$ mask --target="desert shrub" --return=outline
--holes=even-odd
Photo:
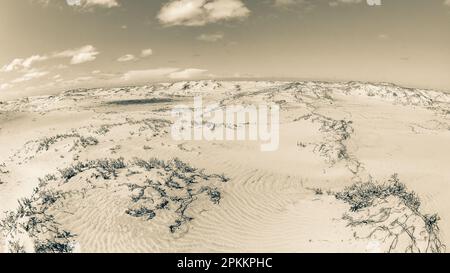
[[[204,187],[203,186],[202,191],[205,191],[210,198],[211,202],[213,202],[215,204],[219,204],[221,199],[221,194],[216,188]]]
[[[40,200],[41,200],[42,204],[48,206],[53,205],[56,201],[62,197],[62,195],[60,192],[56,192],[51,190],[44,190],[38,192]]]
[[[98,144],[100,142],[97,139],[91,136],[87,137],[80,137],[79,142],[83,148],[85,148],[89,146],[94,146]]]
[[[424,220],[426,228],[429,233],[439,230],[439,228],[437,224],[440,219],[440,217],[436,214],[432,214],[434,215],[424,215]]]
[[[149,220],[153,219],[156,215],[156,213],[152,210],[145,207],[141,207],[137,209],[128,209],[125,213],[133,217],[147,217],[148,221]]]
[[[174,158],[169,164],[179,171],[186,173],[191,173],[196,171],[198,169],[196,169],[192,167],[186,163],[177,158]]]
[[[52,239],[38,240],[35,241],[35,253],[72,253],[74,248],[71,239],[74,235],[67,231],[58,231],[56,235]]]
[[[397,174],[394,174],[389,180],[387,184],[376,184],[372,182],[358,183],[344,189],[344,191],[336,193],[335,196],[338,199],[350,204],[353,212],[373,205],[374,201],[378,199],[385,199],[390,196],[398,197],[403,203],[411,209],[417,211],[420,206],[420,200],[414,192],[408,192],[405,185],[399,181]]]
[[[6,165],[5,163],[1,163],[0,166],[0,174],[7,174],[10,172],[6,169]]]
[[[216,176],[223,182],[228,182],[230,181],[230,177],[229,179],[225,174],[221,174]]]
[[[18,207],[13,211],[6,212],[4,217],[0,221],[0,229],[6,236],[10,237],[8,244],[10,252],[19,253],[26,252],[20,235],[23,234],[32,240],[34,251],[40,253],[64,253],[72,251],[72,238],[76,236],[67,231],[59,229],[59,225],[48,211],[49,207],[57,201],[61,196],[59,193],[43,190],[39,188],[35,188],[30,198],[23,198],[18,201]]]
[[[9,241],[8,244],[9,248],[9,252],[12,253],[26,253],[25,248],[20,242],[16,241]]]
[[[323,195],[323,190],[320,188],[314,188],[313,190],[316,195]]]
[[[173,180],[174,176],[173,173],[166,181],[165,183],[167,187],[175,189],[182,189],[183,187],[177,182]]]
[[[153,158],[147,161],[145,160],[135,158],[133,161],[133,164],[137,166],[145,169],[145,170],[149,171],[156,168],[161,168],[159,167],[165,168],[165,163],[164,161]]]
[[[78,133],[74,132],[65,134],[60,134],[50,137],[46,137],[39,140],[38,141],[38,146],[36,151],[37,153],[43,151],[48,151],[52,145],[56,143],[65,139],[71,138],[75,138],[76,140],[74,143],[74,145],[71,150],[80,145],[84,148],[97,145],[99,142],[97,139],[91,136],[87,137],[82,136]]]
[[[369,236],[366,235],[361,238],[369,239],[376,233],[383,236],[383,242],[389,242],[389,248],[388,252],[396,251],[409,252],[441,252],[445,251],[445,245],[440,241],[438,222],[440,218],[437,214],[428,215],[420,213],[420,207],[421,203],[419,197],[413,192],[407,190],[405,184],[401,183],[396,173],[385,184],[377,184],[372,182],[358,183],[346,188],[342,191],[334,194],[336,198],[350,204],[350,214],[346,213],[343,218],[348,222],[348,226],[355,227],[362,226],[373,229]],[[406,240],[402,246],[398,243],[402,235]],[[390,204],[390,200],[397,200],[397,205]],[[423,221],[421,225],[420,220]],[[357,238],[355,231],[355,238]]]
[[[110,130],[110,126],[106,125],[101,125],[100,128],[95,131],[95,133],[99,135],[103,135],[107,134]]]
[[[100,176],[104,179],[111,179],[111,177],[117,177],[117,170],[127,168],[123,158],[119,158],[117,159],[105,159],[93,160],[85,162],[79,162],[76,164],[69,167],[63,169],[59,169],[60,174],[63,179],[67,182],[72,178],[85,171],[93,169],[97,171],[98,176]]]
[[[51,145],[55,144],[56,143],[61,140],[69,138],[78,138],[81,136],[77,133],[70,133],[68,134],[59,134],[55,136],[50,137],[46,137],[42,139],[38,142],[38,145],[37,152],[44,151],[48,151]]]
[[[145,160],[135,158],[130,164],[148,171],[157,170],[156,174],[161,175],[161,180],[157,179],[147,179],[143,186],[140,184],[128,184],[128,189],[132,192],[131,201],[135,204],[139,202],[145,202],[147,206],[136,209],[132,207],[125,212],[131,216],[142,217],[149,215],[148,220],[154,218],[159,210],[170,210],[176,217],[174,221],[169,227],[170,232],[175,233],[194,218],[186,214],[190,206],[197,201],[200,195],[207,196],[212,203],[217,205],[221,201],[222,195],[218,188],[212,186],[211,183],[220,184],[229,180],[225,175],[221,175],[213,174],[209,175],[193,167],[177,158],[169,161],[164,161],[155,159]],[[147,195],[146,189],[152,189],[151,195]],[[147,204],[146,200],[153,200],[151,205]]]

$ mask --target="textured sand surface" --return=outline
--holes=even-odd
[[[58,95],[36,97],[0,102],[0,211],[9,213],[2,215],[2,251],[157,252],[420,252],[444,251],[450,239],[450,170],[450,95],[435,91],[403,88],[387,84],[300,82],[234,82],[201,81],[147,86],[67,91]],[[204,104],[216,102],[222,107],[229,105],[272,103],[280,105],[280,148],[273,152],[261,152],[259,141],[176,141],[171,138],[170,129],[173,119],[170,112],[175,104],[192,105],[194,96],[203,96]],[[352,210],[354,196],[349,194],[352,185],[360,185],[374,196],[366,206]],[[374,189],[369,185],[396,185]],[[232,128],[240,128],[246,124],[232,124]]]

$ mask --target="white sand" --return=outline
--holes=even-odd
[[[354,235],[370,231],[370,227],[350,227],[343,216],[351,206],[325,192],[337,192],[357,182],[374,181],[384,182],[396,172],[403,183],[421,198],[421,214],[439,214],[440,238],[445,245],[450,241],[450,210],[448,204],[450,192],[450,95],[434,91],[405,89],[391,85],[354,83],[223,82],[202,81],[127,88],[81,90],[54,95],[1,102],[0,110],[0,164],[5,164],[0,170],[0,211],[15,210],[18,198],[29,197],[41,178],[77,163],[98,159],[123,157],[128,166],[111,179],[92,178],[92,169],[65,182],[58,177],[44,188],[62,192],[64,196],[49,207],[47,213],[54,215],[57,226],[74,234],[75,251],[90,252],[371,252],[389,251],[392,237],[385,241],[374,235],[358,239]],[[225,105],[273,102],[281,105],[280,146],[276,152],[260,152],[260,143],[249,141],[174,141],[170,135],[171,108],[176,104],[192,105],[195,95],[202,95],[204,102],[221,102]],[[198,186],[216,185],[221,197],[219,205],[211,202],[205,194],[197,195],[187,208],[186,215],[193,218],[172,234],[169,228],[176,219],[176,201],[169,209],[156,211],[156,217],[151,220],[128,215],[124,211],[137,204],[130,199],[136,192],[130,191],[126,184],[143,183],[149,178],[157,180],[171,173],[164,170],[154,174],[137,169],[141,174],[130,174],[133,158],[149,159],[154,157],[166,161],[176,158],[208,174],[223,174],[230,180],[225,183],[202,181]],[[386,206],[400,216],[407,212],[403,205],[389,199],[385,203],[373,206],[371,211]],[[27,251],[33,251],[34,237],[24,239],[16,234],[8,240],[20,239]],[[166,98],[173,101],[152,101],[123,105],[110,102]],[[43,138],[60,135],[56,140],[40,150]],[[414,218],[412,225],[418,232],[423,228],[423,222]],[[147,202],[156,193],[148,190],[140,202]],[[403,251],[408,242],[401,241],[393,251]],[[99,143],[87,143],[82,138],[94,137]],[[186,198],[186,193],[181,190],[172,194]],[[318,195],[312,189],[322,188],[324,194]],[[418,249],[425,250],[418,238]],[[344,150],[345,158],[337,156]]]

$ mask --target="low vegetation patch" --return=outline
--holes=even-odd
[[[355,237],[359,239],[367,239],[378,241],[382,245],[386,244],[386,248],[388,252],[402,252],[421,253],[434,252],[445,252],[445,246],[440,239],[438,222],[440,218],[437,214],[423,214],[420,209],[421,203],[419,198],[416,193],[407,190],[405,184],[401,183],[397,175],[393,175],[385,184],[377,184],[373,182],[359,183],[353,185],[340,192],[334,194],[336,198],[350,205],[350,212],[345,214],[343,218],[349,227],[355,229]]]
[[[46,190],[42,191],[37,187],[30,198],[24,198],[19,200],[17,209],[6,213],[4,218],[0,220],[0,229],[7,239],[7,245],[9,252],[18,253],[30,252],[43,253],[65,253],[72,252],[74,248],[74,243],[73,238],[76,236],[67,230],[62,229],[60,225],[48,211],[51,206],[60,199],[64,197],[64,193]]]
[[[166,162],[154,158],[149,160],[135,159],[132,164],[148,172],[154,171],[158,174],[158,178],[148,179],[141,183],[128,184],[129,189],[132,194],[133,207],[126,211],[127,214],[134,217],[143,217],[149,220],[156,218],[159,213],[168,213],[172,215],[173,223],[169,224],[169,229],[171,233],[175,233],[186,227],[186,224],[193,220],[193,216],[189,212],[190,208],[194,206],[204,197],[212,203],[218,205],[220,202],[222,195],[219,189],[221,184],[230,181],[225,175],[206,174],[202,171],[191,166],[178,159],[174,159]]]

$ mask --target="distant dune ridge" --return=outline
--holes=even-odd
[[[450,239],[450,171],[450,94],[432,90],[405,88],[390,84],[268,81],[215,81],[211,80],[156,84],[145,86],[69,90],[57,95],[32,97],[0,102],[0,202],[1,220],[0,251],[5,252],[421,252],[445,252]],[[268,103],[280,105],[280,148],[273,152],[261,152],[259,142],[251,141],[175,141],[170,133],[174,118],[170,113],[176,105],[192,105],[195,96],[201,96],[205,104],[217,103],[220,107]],[[219,124],[210,127],[225,126],[238,129],[249,125],[245,123]]]

